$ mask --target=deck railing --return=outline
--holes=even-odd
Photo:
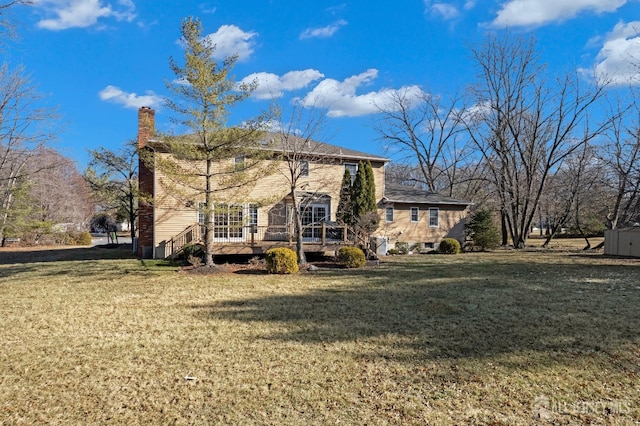
[[[244,245],[257,246],[268,243],[281,242],[291,245],[295,244],[295,234],[292,225],[286,226],[269,226],[248,225],[243,227],[229,226],[214,226],[213,232],[214,244],[221,245]],[[322,223],[320,224],[308,225],[303,227],[303,243],[320,245],[335,244],[345,244],[349,238],[347,226],[343,225],[330,225]],[[168,252],[166,257],[174,257],[180,253],[185,245],[192,243],[203,243],[205,235],[205,226],[200,224],[195,224],[190,226],[170,240],[166,246]]]

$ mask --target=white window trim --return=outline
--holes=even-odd
[[[410,217],[411,223],[418,223],[419,221],[419,208],[417,207],[410,207]],[[416,219],[414,221],[414,210],[415,212]]]
[[[439,208],[435,207],[431,207],[430,209],[429,207],[429,227],[435,228],[439,227]],[[432,224],[432,218],[433,220],[432,213],[432,212],[436,212],[435,221],[436,219],[436,224]]]
[[[351,184],[353,184],[355,180],[358,169],[358,163],[354,163],[346,162],[344,164],[344,169],[345,171],[348,170],[347,166],[352,166],[355,171],[356,172],[352,173],[350,171]]]
[[[307,160],[300,160],[299,164],[300,170],[300,177],[309,177],[310,173],[310,162]]]
[[[385,221],[386,223],[390,223],[394,222],[394,214],[395,216],[394,208],[393,206],[389,206],[385,208]],[[391,213],[391,220],[389,220],[388,214],[389,210]]]

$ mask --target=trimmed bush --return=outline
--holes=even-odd
[[[83,246],[91,245],[92,243],[92,238],[90,233],[86,231],[79,233],[76,239],[77,243],[80,245],[85,245]]]
[[[193,259],[198,258],[202,261],[204,258],[204,245],[197,243],[189,243],[184,245],[182,249],[182,257],[186,260],[193,265]]]
[[[366,258],[364,252],[360,248],[356,247],[351,247],[348,246],[339,248],[337,259],[339,263],[348,268],[358,268],[362,267],[366,265]]]
[[[267,271],[272,274],[294,274],[298,272],[297,255],[292,249],[281,247],[283,248],[274,248],[267,251],[266,254],[265,259],[267,267]]]
[[[453,238],[444,238],[440,243],[439,248],[439,252],[445,254],[457,254],[461,252],[461,247],[459,241]]]
[[[92,243],[92,238],[90,233],[86,231],[82,232],[69,232],[50,234],[47,239],[50,239],[53,244],[75,245],[90,246]]]

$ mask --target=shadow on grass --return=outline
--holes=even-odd
[[[280,294],[256,298],[228,301],[194,307],[203,318],[261,323],[264,330],[263,338],[314,344],[326,342],[369,342],[375,349],[367,355],[402,361],[412,361],[443,358],[481,358],[513,353],[543,352],[559,359],[611,350],[640,340],[640,271],[623,266],[590,267],[583,265],[525,265],[521,263],[503,263],[486,262],[473,265],[448,265],[393,264],[371,270],[325,272],[317,278],[329,277],[326,287],[317,284],[312,291],[302,294]],[[336,284],[342,278],[346,284]]]
[[[137,258],[132,254],[132,245],[110,245],[106,246],[41,249],[21,250],[10,251],[4,250],[0,252],[0,278],[11,277],[20,274],[32,274],[44,277],[59,276],[82,277],[91,277],[101,273],[112,274],[118,274],[136,272],[131,267],[118,264],[99,262],[106,260],[131,260]]]
[[[132,244],[123,244],[119,245],[113,244],[93,247],[75,247],[67,248],[63,247],[51,249],[27,249],[11,251],[7,250],[0,251],[0,265],[23,264],[45,262],[74,261],[85,260],[120,259],[131,259],[136,257],[132,252]]]

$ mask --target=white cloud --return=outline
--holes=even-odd
[[[477,0],[467,0],[463,6],[465,10],[471,10],[475,8],[477,2],[475,1]]]
[[[357,88],[370,82],[377,77],[378,71],[374,69],[369,69],[363,73],[347,78],[341,82],[333,79],[326,79],[322,81],[300,101],[302,106],[328,108],[328,117],[359,116],[378,113],[378,106],[384,106],[395,89],[384,89],[360,95],[356,94]],[[423,92],[418,86],[407,86],[397,90],[403,90],[407,96],[412,98]]]
[[[138,95],[135,93],[128,93],[115,86],[109,85],[99,92],[99,96],[101,100],[123,105],[127,108],[139,108],[143,106],[156,107],[156,108],[162,103],[162,98],[151,91],[147,91],[145,95]]]
[[[217,10],[217,7],[213,6],[208,5],[210,4],[200,4],[199,7],[200,11],[205,14],[215,14]]]
[[[341,19],[330,25],[325,27],[315,28],[308,28],[301,33],[299,39],[315,38],[326,38],[330,37],[334,34],[343,26],[347,25],[347,21]]]
[[[598,13],[613,12],[628,2],[628,0],[508,0],[502,7],[492,24],[494,27],[521,26],[539,26],[554,22],[559,22],[573,18],[582,12],[593,12]]]
[[[627,23],[620,22],[614,28],[604,39],[604,43],[596,59],[597,63],[594,70],[595,76],[609,81],[613,84],[619,85],[630,84],[640,84],[640,20]]]
[[[53,15],[53,18],[44,19],[38,22],[38,27],[51,30],[61,30],[78,27],[83,28],[89,27],[97,24],[100,18],[113,18],[119,21],[126,21],[131,22],[136,16],[134,12],[135,6],[131,0],[119,0],[115,8],[112,3],[105,3],[101,0],[42,0],[35,3],[36,6],[42,8],[49,15]]]
[[[425,12],[433,16],[442,18],[445,20],[450,20],[458,18],[460,14],[458,8],[454,5],[450,3],[437,2],[433,2],[430,0],[424,0],[425,8]]]
[[[222,25],[216,32],[211,34],[206,37],[210,42],[216,45],[216,49],[214,55],[217,59],[222,59],[237,54],[239,62],[248,59],[254,51],[255,42],[253,40],[258,34],[254,32],[246,32],[233,25]]]
[[[281,97],[284,91],[291,91],[303,88],[307,86],[312,82],[324,77],[318,70],[308,69],[299,71],[291,71],[281,76],[271,73],[261,72],[251,74],[241,80],[240,83],[250,83],[257,80],[258,85],[257,89],[253,92],[252,96],[261,99],[269,99]]]

